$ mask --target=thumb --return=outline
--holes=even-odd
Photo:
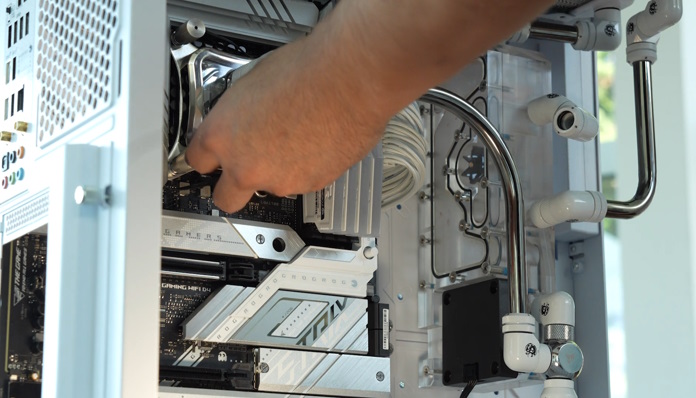
[[[203,128],[203,124],[193,136],[186,150],[186,162],[197,171],[202,174],[210,173],[216,170],[220,167],[220,164],[215,153],[209,149],[209,145],[206,141],[207,137],[207,129]]]
[[[223,171],[220,178],[214,188],[213,201],[215,205],[226,212],[231,213],[235,212],[243,208],[255,192],[252,190],[240,190],[235,180],[229,172]]]

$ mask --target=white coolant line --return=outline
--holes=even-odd
[[[533,225],[539,228],[546,228],[557,225],[564,222],[599,222],[603,220],[606,215],[607,209],[607,200],[600,192],[592,191],[566,191],[549,198],[542,199],[532,204],[527,214],[529,219]]]

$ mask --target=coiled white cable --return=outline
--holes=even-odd
[[[426,167],[427,145],[425,138],[425,131],[418,103],[414,102],[401,111],[388,122],[382,140],[382,147],[384,158],[382,197],[382,208],[387,209],[405,201],[421,189],[426,177]]]

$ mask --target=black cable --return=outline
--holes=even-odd
[[[478,380],[470,380],[467,384],[467,385],[462,392],[462,395],[461,393],[460,398],[467,398],[473,390],[476,385],[477,381]]]

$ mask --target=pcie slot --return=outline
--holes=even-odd
[[[160,379],[173,380],[217,381],[227,382],[237,379],[253,380],[253,364],[234,364],[231,369],[218,369],[191,367],[171,366],[160,366]]]
[[[161,274],[171,276],[187,277],[212,280],[226,280],[226,268],[224,262],[216,261],[210,261],[188,258],[182,258],[170,256],[162,256],[161,263]]]

